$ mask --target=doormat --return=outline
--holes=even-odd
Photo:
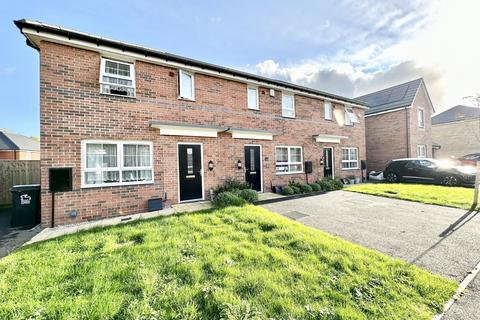
[[[310,216],[306,214],[296,211],[290,211],[283,214],[282,215],[293,220],[298,220],[305,217]]]

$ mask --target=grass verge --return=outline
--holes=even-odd
[[[27,246],[0,260],[0,319],[310,319],[430,319],[453,294],[458,284],[439,276],[433,275],[419,268],[291,221],[259,207],[247,206],[239,208],[229,208],[135,222],[110,228],[93,230]]]
[[[373,184],[367,184],[357,185],[345,188],[344,190],[386,197],[438,205],[442,206],[446,206],[464,209],[471,209],[474,195],[474,188],[456,187],[451,187],[435,185],[400,183],[375,183]],[[479,208],[477,205],[477,211]]]

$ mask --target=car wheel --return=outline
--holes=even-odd
[[[386,178],[388,182],[389,182],[393,183],[398,181],[398,177],[395,173],[391,172],[389,173],[388,173]]]
[[[458,179],[454,176],[448,175],[443,178],[442,183],[443,184],[447,186],[454,186],[458,185]]]

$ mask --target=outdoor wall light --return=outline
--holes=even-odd
[[[242,165],[243,167],[241,160],[238,160],[237,163],[237,167],[238,169],[242,169]]]
[[[212,160],[211,159],[208,163],[208,168],[211,172],[214,168],[214,164]]]

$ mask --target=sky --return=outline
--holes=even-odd
[[[35,50],[25,45],[25,39],[14,25],[12,20],[27,18],[165,51],[208,62],[293,82],[348,97],[355,97],[423,76],[437,113],[459,104],[472,104],[466,97],[480,93],[480,42],[478,36],[480,29],[480,0],[397,0],[385,1],[361,0],[287,1],[283,0],[243,1],[151,1],[143,0],[21,1],[0,0],[0,35],[2,39],[0,54],[0,86],[4,91],[0,104],[0,128],[31,136],[39,136],[39,55]]]

